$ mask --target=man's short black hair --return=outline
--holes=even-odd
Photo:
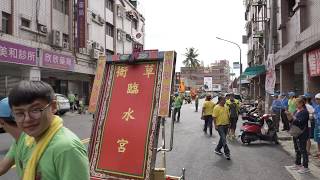
[[[50,85],[42,81],[22,81],[12,89],[9,94],[9,103],[10,107],[23,105],[30,104],[36,100],[39,99],[47,101],[48,103],[55,99],[54,91]]]

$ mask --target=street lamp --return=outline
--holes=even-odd
[[[241,96],[241,78],[242,70],[241,55],[241,50],[240,45],[236,43],[219,37],[216,37],[217,39],[231,43],[235,45],[239,48],[240,52],[240,69],[239,84],[239,93]]]

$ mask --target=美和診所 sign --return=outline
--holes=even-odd
[[[36,48],[33,48],[25,46],[22,45],[0,40],[0,62],[4,62],[20,64],[31,65],[35,66],[37,65],[36,56]]]

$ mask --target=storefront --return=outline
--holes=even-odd
[[[35,48],[0,40],[0,96],[7,96],[11,88],[17,84],[20,80],[27,79],[38,80],[40,76],[37,59],[36,57],[38,50]]]
[[[70,52],[58,51],[54,52],[38,48],[34,48],[15,43],[0,40],[0,97],[8,96],[10,90],[22,80],[43,80],[51,85],[56,93],[67,95],[71,93],[77,94],[84,99],[85,103],[88,103],[90,94],[91,85],[95,76],[87,73],[80,73],[83,68],[84,70],[90,68],[82,64],[82,69],[79,64],[76,64],[74,56]]]
[[[254,66],[246,68],[243,74],[243,76],[246,76],[249,83],[245,86],[247,91],[250,96],[250,97],[255,98],[258,96],[264,96],[265,94],[265,74],[266,70],[265,65],[258,65]]]
[[[306,77],[306,81],[305,83],[307,87],[305,90],[308,92],[315,94],[320,92],[320,47],[317,48],[310,51],[306,54],[307,62],[308,66],[306,67],[308,74]]]

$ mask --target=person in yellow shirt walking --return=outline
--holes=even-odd
[[[224,97],[219,97],[218,100],[218,104],[214,107],[212,117],[213,115],[213,120],[215,127],[216,130],[218,131],[220,138],[219,142],[217,146],[214,151],[216,154],[220,155],[224,154],[221,152],[221,150],[223,146],[225,158],[226,157],[229,161],[230,159],[230,151],[228,147],[226,137],[230,123],[229,116],[230,116],[229,109],[225,104],[226,101]]]
[[[230,94],[230,99],[228,100],[226,100],[226,105],[228,106],[230,114],[230,127],[229,132],[228,134],[230,139],[235,139],[235,132],[237,125],[238,118],[240,110],[240,102],[236,99],[234,97],[234,93]]]
[[[207,128],[209,125],[210,136],[212,136],[212,130],[213,124],[212,126],[213,119],[212,115],[215,104],[215,103],[211,101],[212,98],[210,94],[207,94],[206,97],[204,104],[203,104],[201,120],[202,118],[205,122],[203,130],[205,134],[206,132],[207,134]]]

